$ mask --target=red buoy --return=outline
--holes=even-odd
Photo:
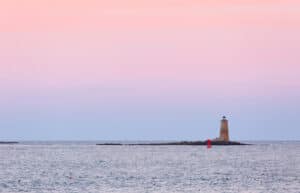
[[[211,146],[211,140],[209,138],[207,141],[207,148],[211,148],[212,144]]]

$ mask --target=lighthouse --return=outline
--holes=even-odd
[[[228,142],[229,140],[229,134],[228,121],[225,116],[223,116],[221,121],[220,128],[220,135],[218,139],[220,141],[224,141]]]

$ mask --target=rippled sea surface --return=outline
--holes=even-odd
[[[268,192],[277,193],[300,193],[300,142],[267,142],[249,146],[213,146],[210,150],[203,146],[97,146],[92,143],[75,143],[23,143],[16,145],[0,145],[0,192],[6,193],[15,192],[49,193],[62,192],[86,192],[96,193],[121,192],[137,193],[150,192],[177,192],[232,193],[264,193]]]

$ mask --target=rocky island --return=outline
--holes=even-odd
[[[234,141],[230,141],[229,134],[228,120],[227,120],[225,116],[223,116],[221,121],[220,132],[219,137],[212,140],[198,141],[181,141],[169,142],[149,143],[105,143],[95,144],[98,145],[132,145],[130,146],[137,145],[147,145],[154,146],[173,145],[209,145],[207,144],[214,145],[223,145],[221,146],[230,145],[250,145],[243,143]]]

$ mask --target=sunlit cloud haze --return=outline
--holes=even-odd
[[[0,139],[30,140],[35,139],[49,140],[62,139],[118,139],[122,140],[139,139],[204,139],[218,136],[219,119],[226,114],[230,122],[230,131],[232,139],[282,139],[300,139],[299,119],[300,109],[300,35],[300,2],[295,0],[264,0],[260,1],[216,0],[209,1],[175,0],[113,0],[107,1],[88,0],[0,0]]]

